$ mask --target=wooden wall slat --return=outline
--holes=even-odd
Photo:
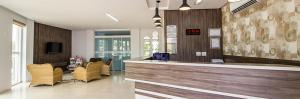
[[[52,63],[57,63],[68,62],[70,57],[71,57],[71,45],[72,31],[70,30],[60,28],[47,25],[39,23],[35,23],[34,40],[34,62],[35,64]],[[63,51],[62,53],[52,54],[47,54],[46,51],[46,43],[49,42],[58,42],[63,43]]]
[[[186,11],[170,10],[166,10],[164,13],[165,30],[166,32],[166,26],[169,25],[176,25],[177,27],[177,54],[174,54],[170,56],[171,60],[183,61],[192,62],[209,62],[214,58],[222,58],[222,41],[221,44],[221,49],[210,49],[210,40],[208,36],[208,32],[209,28],[221,28],[222,24],[222,18],[221,9],[204,9],[202,10],[198,9],[194,9],[192,10]],[[201,35],[186,35],[185,32],[186,29],[192,29],[194,28],[199,28],[201,31]],[[207,52],[207,56],[205,57],[198,57],[196,56],[196,52]],[[167,44],[165,44],[165,48],[167,48]],[[166,33],[165,32],[165,37],[166,37]]]

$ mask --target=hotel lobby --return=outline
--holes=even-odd
[[[0,71],[0,99],[81,99],[85,98],[90,99],[300,99],[300,0],[87,0],[83,1],[65,0],[0,0],[0,46],[0,62],[2,63]]]

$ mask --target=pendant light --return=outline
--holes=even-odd
[[[159,14],[159,10],[158,5],[159,7],[160,0],[155,1],[157,2],[156,5],[155,12],[155,16],[154,14],[153,20],[161,20],[161,18]]]
[[[161,21],[159,20],[157,20],[153,23],[156,25],[160,25],[161,23]]]
[[[180,10],[190,10],[192,8],[187,4],[187,0],[183,0],[183,2],[179,9]]]
[[[228,2],[232,3],[233,2],[239,2],[241,0],[228,0]]]
[[[157,28],[162,28],[162,25],[159,24],[159,25],[154,26]]]

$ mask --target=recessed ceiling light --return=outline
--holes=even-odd
[[[119,20],[111,15],[112,14],[106,13],[105,12],[106,16],[107,16],[113,20],[117,22],[119,22]]]
[[[196,0],[196,5],[200,4],[202,1],[203,0]]]

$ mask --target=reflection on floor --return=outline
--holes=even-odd
[[[103,77],[103,75],[101,80],[92,81],[88,83],[86,83],[79,81],[73,82],[72,80],[68,80],[68,79],[72,79],[70,75],[65,75],[63,79],[67,79],[62,83],[58,84],[53,87],[52,86],[48,86],[28,87],[28,84],[21,84],[14,87],[13,87],[11,91],[1,94],[0,95],[0,99],[134,99],[134,83],[127,81],[124,80],[124,73],[122,72],[114,72],[112,76],[107,77]]]

